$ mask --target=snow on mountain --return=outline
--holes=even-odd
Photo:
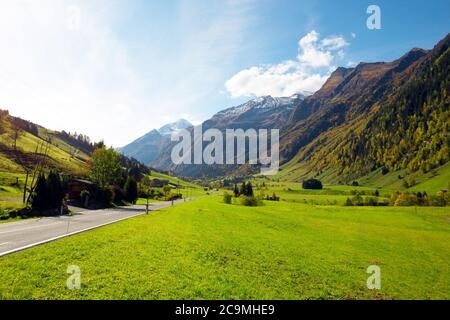
[[[293,109],[299,102],[305,98],[305,95],[299,93],[288,97],[279,97],[265,96],[256,98],[245,103],[239,106],[233,107],[222,111],[217,114],[219,116],[227,115],[231,115],[236,116],[247,112],[253,109],[268,109],[266,110],[281,108],[285,107]]]
[[[193,125],[188,121],[184,119],[181,119],[177,121],[176,122],[165,125],[158,130],[158,132],[162,135],[171,135],[172,133],[182,129],[186,129],[192,127]]]

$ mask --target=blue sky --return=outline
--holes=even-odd
[[[359,62],[388,61],[396,59],[414,47],[431,48],[450,31],[450,2],[446,0],[416,1],[363,1],[359,0],[325,1],[237,1],[57,0],[0,0],[0,108],[53,129],[83,132],[96,140],[103,139],[109,144],[121,146],[153,129],[182,117],[195,122],[203,121],[221,109],[239,104],[257,95],[289,95],[299,91],[316,91],[336,66],[352,66]],[[373,3],[381,8],[381,30],[368,30],[366,8]]]

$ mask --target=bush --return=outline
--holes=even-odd
[[[434,195],[429,197],[429,201],[431,206],[446,206],[450,204],[450,196],[449,192],[445,192],[441,191]]]
[[[354,206],[363,206],[364,204],[364,200],[362,196],[358,194],[353,197],[352,197],[351,201]]]
[[[275,192],[274,192],[272,196],[267,195],[265,199],[265,200],[270,201],[280,201],[280,197],[277,196]]]
[[[99,188],[97,196],[97,201],[104,207],[110,207],[114,199],[115,195],[113,190],[111,187],[108,187],[104,188]]]
[[[346,203],[345,201],[345,206],[353,206],[353,203],[350,198],[347,198]]]
[[[163,191],[165,195],[166,193],[166,195],[170,193],[172,189],[172,187],[168,185],[167,185],[163,187]]]
[[[0,220],[6,220],[10,218],[10,214],[6,211],[2,209],[0,209]]]
[[[302,185],[303,189],[323,190],[323,186],[320,180],[314,179],[309,179],[302,182],[304,183]]]
[[[116,186],[113,187],[114,195],[114,203],[120,205],[124,204],[124,201],[127,201],[125,192],[124,191],[121,187],[116,185]]]
[[[164,200],[167,201],[171,201],[175,200],[182,199],[182,195],[180,194],[171,194],[173,193],[166,195]]]
[[[241,195],[239,198],[240,204],[246,206],[255,207],[259,205],[262,205],[262,201],[258,200],[257,198],[253,196],[249,196]]]
[[[232,195],[226,192],[225,191],[223,198],[224,203],[229,204],[233,203],[232,202]]]
[[[377,206],[378,204],[378,199],[375,197],[367,197],[365,200],[365,205],[370,206]]]
[[[405,178],[404,177],[403,184],[403,185],[406,189],[410,188],[416,184],[416,181],[414,176],[409,176]]]
[[[83,206],[87,207],[89,205],[90,193],[88,190],[82,190],[80,194],[81,201]]]
[[[398,195],[394,203],[394,206],[412,206],[417,205],[419,204],[417,196],[415,194],[405,193],[400,193],[402,194]]]

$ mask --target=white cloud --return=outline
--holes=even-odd
[[[343,37],[328,37],[320,40],[320,34],[313,30],[305,36],[299,40],[299,53],[296,60],[290,60],[282,62],[278,64],[258,66],[254,66],[239,72],[226,82],[225,86],[230,95],[235,98],[246,96],[261,96],[265,95],[280,96],[289,96],[302,91],[315,92],[323,85],[331,73],[335,68],[332,63],[337,58],[341,59],[345,56],[343,49],[349,45]]]
[[[93,139],[98,140],[106,137],[109,144],[119,137],[119,128],[132,118],[131,108],[136,104],[136,90],[139,82],[136,74],[130,67],[127,50],[118,40],[109,27],[114,17],[112,10],[114,5],[103,0],[92,2],[42,0],[38,1],[23,0],[19,1],[0,1],[0,41],[2,49],[0,53],[0,107],[7,109],[13,114],[33,121],[52,129],[82,132],[90,135]]]
[[[355,39],[357,35],[355,34],[357,33],[352,32],[351,35],[352,38]]]
[[[266,95],[277,96],[289,96],[302,91],[314,92],[320,88],[326,80],[328,76],[323,76],[319,74],[307,74],[302,71],[297,69],[292,72],[288,71],[284,73],[274,72],[274,67],[251,67],[253,68],[243,70],[227,81],[226,86],[232,97],[253,96],[262,96]]]
[[[253,2],[245,3],[233,1],[209,3],[184,1],[168,6],[150,2],[101,0],[92,1],[78,0],[0,0],[0,108],[9,109],[12,114],[32,121],[51,129],[82,132],[95,140],[104,139],[108,145],[122,146],[151,130],[165,124],[162,114],[172,115],[176,121],[186,110],[195,115],[207,115],[206,107],[217,93],[241,48],[247,41],[248,25],[252,20]]]
[[[349,45],[343,37],[330,37],[323,39],[321,42],[322,47],[324,48],[328,48],[331,50],[336,50],[341,49]]]

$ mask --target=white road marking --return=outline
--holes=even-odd
[[[11,242],[7,242],[3,243],[0,243],[0,246],[3,246],[8,244]]]
[[[125,220],[146,214],[145,207],[135,212],[138,212],[125,217],[90,227],[68,233],[30,244],[4,252],[0,252],[0,257],[8,255],[17,252],[22,251],[29,248],[37,246],[60,239],[95,229]],[[59,221],[50,224],[30,227],[24,229],[7,231],[2,233],[14,232],[21,231],[29,229],[58,224],[66,225],[65,221],[63,222]],[[157,205],[148,207],[150,211],[156,211],[165,208],[170,207],[170,205],[164,206],[164,204]],[[185,199],[189,202],[202,197],[198,197],[196,198],[191,198]],[[84,221],[76,220],[72,222],[92,222],[90,221]],[[173,204],[180,204],[184,202],[176,202]],[[82,215],[82,217],[88,217],[91,215]],[[127,211],[120,211],[117,213],[124,213]],[[104,209],[97,211],[106,211]]]
[[[0,252],[0,257],[8,255],[17,252],[22,251],[26,249],[44,244],[50,242],[67,237],[78,234],[95,229],[124,220],[125,220],[145,214],[145,211],[132,216],[131,216],[119,219],[105,223],[92,227],[87,228],[69,233],[51,238],[41,241],[34,243],[18,248],[4,252]]]

